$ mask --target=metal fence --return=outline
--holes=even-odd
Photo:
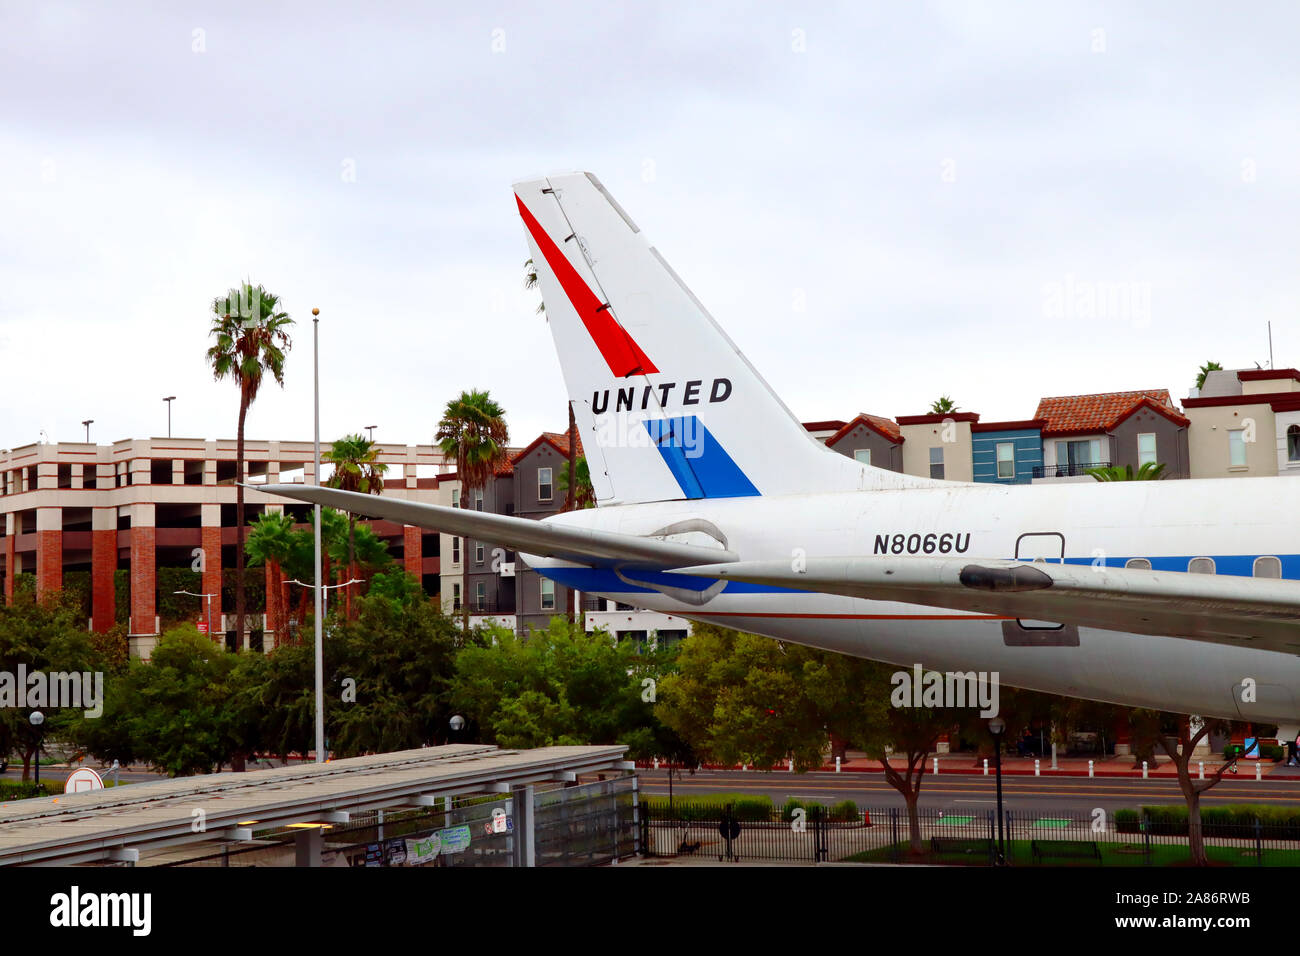
[[[806,807],[801,814],[794,808],[680,802],[671,809],[657,797],[642,807],[642,853],[662,857],[704,857],[740,861],[935,863],[958,865],[996,865],[1000,854],[996,812],[947,813],[926,809],[917,810],[915,835],[905,807],[870,808],[851,814],[838,808]],[[1185,864],[1191,859],[1186,825],[1152,820],[1145,813],[1126,816],[1099,813],[1006,811],[1000,847],[1007,865],[1157,866]],[[1266,866],[1300,865],[1300,827],[1253,821],[1202,825],[1206,854],[1214,864]]]
[[[407,841],[421,841],[447,831],[460,830],[456,852],[442,852],[422,865],[442,867],[506,867],[519,865],[514,824],[517,817],[512,793],[494,797],[467,797],[437,807],[356,814],[348,824],[331,826],[325,831],[323,861],[326,866],[374,866],[413,865],[407,857]],[[535,865],[542,866],[596,866],[635,856],[639,851],[635,777],[622,777],[588,784],[534,792]],[[293,866],[295,862],[295,833],[281,830],[255,834],[256,839],[245,844],[227,844],[218,852],[181,859],[163,865],[174,866]]]

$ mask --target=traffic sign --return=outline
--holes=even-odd
[[[104,789],[103,780],[97,772],[89,768],[80,768],[69,775],[65,784],[65,793],[73,793]]]
[[[206,621],[199,621],[197,624],[198,633],[203,634],[208,634],[208,626]]]

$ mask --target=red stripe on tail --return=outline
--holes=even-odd
[[[516,197],[520,213],[529,231],[613,374],[620,378],[639,373],[651,373],[659,371],[592,291],[517,195]]]

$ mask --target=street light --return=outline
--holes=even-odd
[[[370,432],[368,440],[373,443],[373,432],[377,425],[364,426],[364,428]]]
[[[172,396],[164,397],[163,401],[167,403],[168,417],[168,426],[167,437],[171,438],[171,402],[177,397],[174,395]]]
[[[35,756],[35,783],[39,789],[39,775],[41,746],[43,741],[43,725],[45,718],[43,712],[36,710],[29,715],[30,722],[37,732],[37,742]]]
[[[218,596],[218,593],[204,594],[183,590],[173,591],[173,594],[194,596],[206,599],[207,611],[207,633],[210,639],[213,633],[211,626],[211,602],[212,598]]]
[[[451,717],[449,721],[450,737],[452,742],[454,742],[465,726],[466,722],[463,716],[456,714]]]
[[[86,429],[86,443],[90,443],[89,426],[95,421],[92,419],[88,419],[81,422]]]
[[[989,730],[994,739],[996,788],[998,847],[997,860],[997,865],[1005,865],[1004,824],[1000,753],[1001,749],[1001,739],[1006,729],[1006,722],[999,717],[995,717],[988,721]]]

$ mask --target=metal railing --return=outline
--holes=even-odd
[[[1033,478],[1076,477],[1087,476],[1090,469],[1110,467],[1112,463],[1107,461],[1059,464],[1049,466],[1043,465],[1033,466]]]
[[[991,810],[966,814],[919,808],[915,817],[915,834],[905,806],[848,810],[844,804],[836,807],[771,807],[747,804],[708,804],[692,798],[679,799],[670,811],[665,797],[642,798],[642,853],[667,857],[714,856],[721,860],[756,860],[921,863],[960,865],[995,865],[999,850],[996,813]],[[1001,844],[1007,865],[1144,866],[1185,865],[1191,860],[1187,822],[1149,817],[1146,810],[1106,814],[1047,811],[1006,811]],[[1212,864],[1287,866],[1300,865],[1300,824],[1266,823],[1257,818],[1220,820],[1212,815],[1201,824],[1206,854]]]

